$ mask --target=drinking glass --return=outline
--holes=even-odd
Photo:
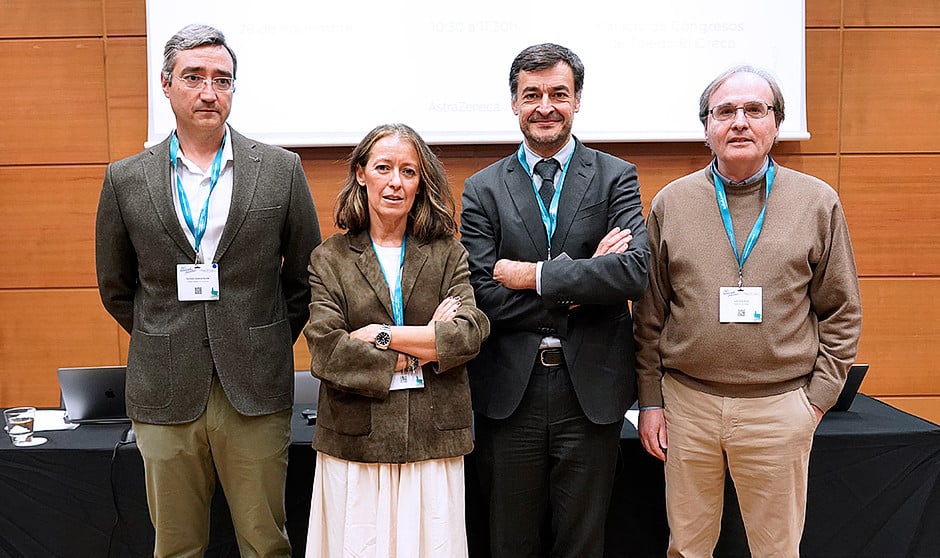
[[[28,446],[33,444],[33,437],[36,409],[33,407],[17,407],[4,410],[3,412],[6,425],[6,429],[12,440],[14,446]]]

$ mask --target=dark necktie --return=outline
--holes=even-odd
[[[559,166],[558,161],[553,158],[543,159],[537,163],[534,168],[535,172],[542,180],[539,190],[539,194],[546,209],[549,209],[555,191],[554,184],[554,177]]]

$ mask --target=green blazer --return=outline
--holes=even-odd
[[[307,320],[309,293],[305,268],[310,252],[321,242],[317,216],[298,155],[251,140],[232,130],[234,176],[231,206],[214,260],[219,266],[221,300],[215,301],[182,302],[177,299],[176,264],[194,262],[195,254],[180,225],[174,208],[168,140],[108,166],[99,201],[96,225],[96,263],[99,292],[107,312],[131,335],[127,361],[126,402],[129,417],[140,422],[159,424],[186,423],[199,417],[205,409],[214,370],[231,403],[243,415],[263,415],[291,408],[293,384],[293,344]]]

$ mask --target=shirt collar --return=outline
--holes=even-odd
[[[711,166],[713,171],[722,181],[725,185],[736,187],[750,185],[755,183],[763,178],[769,167],[770,161],[770,156],[768,155],[765,159],[763,164],[757,173],[742,181],[733,181],[719,172],[717,164],[717,158],[713,159]]]
[[[226,123],[226,131],[222,148],[222,155],[221,168],[224,169],[229,161],[233,161],[232,133],[230,128]],[[177,158],[187,169],[190,173],[204,175],[210,172],[208,168],[205,172],[183,154],[181,149],[177,154]]]
[[[574,150],[576,143],[572,135],[566,144],[558,151],[551,156],[558,161],[560,169],[568,161]],[[533,152],[525,142],[523,142],[523,147],[526,163],[530,170],[530,174],[534,177],[534,172],[535,164],[545,158]]]

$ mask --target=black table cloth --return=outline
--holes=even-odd
[[[807,518],[801,550],[802,557],[937,558],[940,554],[940,427],[860,394],[849,412],[827,414],[817,431],[811,456]],[[0,440],[0,557],[150,557],[154,540],[146,505],[142,463],[135,445],[119,443],[127,425],[84,425],[75,430],[42,433],[50,442],[34,448],[14,448],[7,435]],[[669,534],[665,519],[662,464],[644,452],[632,425],[626,421],[622,432],[621,459],[608,518],[607,553],[609,557],[663,557]],[[315,427],[307,425],[299,405],[294,409],[287,486],[288,531],[296,556],[303,556],[315,458],[310,442]],[[476,472],[472,454],[466,460],[469,544],[473,558],[488,557],[486,545],[486,505],[476,485]],[[748,556],[747,543],[733,491],[729,483],[716,557]],[[224,497],[220,490],[213,502],[209,556],[239,556]]]

